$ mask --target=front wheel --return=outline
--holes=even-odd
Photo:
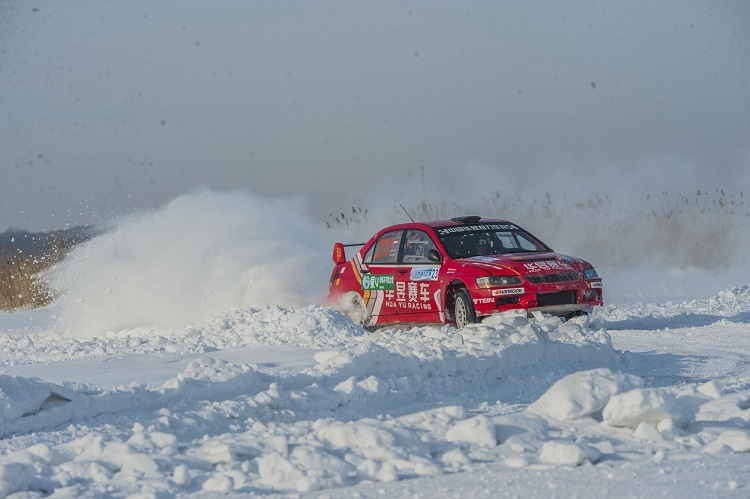
[[[468,292],[466,289],[460,289],[455,293],[454,310],[454,317],[457,329],[462,329],[465,325],[476,322],[476,317],[472,301]]]

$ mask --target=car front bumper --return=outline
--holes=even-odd
[[[532,308],[528,309],[529,315],[533,312],[538,311],[547,314],[558,316],[562,316],[576,313],[577,312],[582,312],[589,313],[593,308],[588,304],[567,304],[565,305],[552,305]]]

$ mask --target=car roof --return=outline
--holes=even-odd
[[[499,219],[483,218],[476,216],[468,216],[466,217],[457,217],[447,220],[421,221],[419,222],[398,224],[387,228],[390,229],[406,228],[420,226],[427,226],[433,228],[443,227],[464,226],[494,224],[502,224],[513,223],[506,220]]]
[[[440,227],[468,225],[480,225],[500,223],[511,223],[506,220],[476,217],[458,217],[448,220],[443,220],[424,222],[431,227]]]

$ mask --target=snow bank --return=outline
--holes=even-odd
[[[508,471],[600,466],[604,463],[682,461],[699,455],[716,456],[750,452],[750,392],[725,393],[717,382],[655,388],[628,371],[627,359],[615,350],[601,320],[582,317],[567,322],[545,315],[529,319],[519,313],[501,314],[459,330],[450,327],[366,332],[335,310],[314,305],[298,310],[276,307],[233,309],[177,330],[130,329],[99,338],[76,339],[60,333],[4,332],[5,349],[0,360],[6,365],[136,353],[196,354],[250,346],[288,345],[316,349],[315,365],[306,369],[275,372],[200,355],[175,376],[160,385],[136,384],[105,390],[92,384],[60,386],[29,378],[0,375],[3,406],[0,469],[0,496],[18,492],[66,495],[144,494],[148,495],[300,493],[472,471],[489,463]],[[35,445],[18,445],[9,435],[34,440]],[[66,396],[50,404],[51,395]]]
[[[0,374],[0,424],[36,413],[46,406],[52,405],[56,402],[68,401],[76,395],[70,390],[56,386],[38,379]]]
[[[196,413],[162,409],[154,418],[135,424],[124,438],[103,434],[91,434],[57,446],[41,444],[0,457],[0,494],[22,491],[72,493],[82,484],[90,491],[120,490],[172,494],[179,492],[232,493],[305,492],[352,485],[364,481],[388,482],[415,477],[426,477],[469,470],[478,463],[493,460],[509,468],[594,465],[604,459],[633,459],[638,452],[649,460],[653,453],[636,442],[648,441],[663,453],[702,449],[707,453],[750,452],[750,394],[721,396],[711,384],[653,390],[641,387],[642,380],[615,371],[599,369],[575,373],[559,381],[528,410],[509,415],[469,414],[460,406],[439,407],[397,417],[364,415],[368,408],[380,406],[373,401],[384,394],[370,378],[364,378],[367,367],[359,372],[363,385],[357,419],[349,420],[334,419],[344,406],[358,402],[340,393],[340,383],[319,377],[281,376],[250,388],[249,392],[222,403],[242,408],[234,416],[244,429],[198,439],[186,445],[178,427],[194,418]],[[580,400],[603,400],[602,391],[609,393],[599,422],[592,416],[597,410],[562,413],[568,420],[538,415],[539,410],[555,399],[567,407],[577,407]],[[382,370],[377,377],[395,397],[402,386]],[[148,393],[140,393],[130,400],[148,398]],[[337,378],[327,367],[327,377]]]
[[[82,341],[55,334],[21,338],[8,334],[19,361],[31,362],[64,355],[68,358],[120,352],[183,352],[252,345],[291,344],[319,349],[314,367],[298,372],[271,374],[204,356],[193,361],[178,376],[159,386],[136,385],[104,391],[90,385],[76,389],[66,401],[43,409],[40,404],[50,393],[67,389],[37,380],[7,376],[0,379],[2,389],[17,396],[8,402],[1,431],[5,435],[47,431],[77,420],[127,412],[141,415],[126,439],[106,432],[73,439],[66,444],[11,453],[3,457],[1,467],[26,463],[36,471],[0,472],[10,477],[0,485],[0,492],[70,490],[83,481],[95,489],[101,484],[129,490],[146,480],[154,489],[217,492],[302,491],[349,485],[363,480],[390,481],[416,476],[429,476],[464,469],[486,452],[496,449],[502,437],[491,415],[469,415],[456,403],[467,395],[490,403],[512,393],[541,394],[554,372],[572,372],[584,365],[618,367],[622,361],[600,324],[583,317],[565,324],[556,318],[527,319],[523,314],[508,313],[458,331],[451,327],[365,332],[335,310],[315,306],[296,311],[279,307],[231,311],[163,336],[139,329]],[[215,436],[177,447],[174,442],[185,442],[185,435],[210,434]],[[408,408],[415,404],[432,408],[414,414]],[[24,391],[14,388],[24,382]]]
[[[713,297],[703,300],[670,301],[665,303],[637,303],[630,305],[619,306],[610,304],[595,310],[594,316],[607,322],[609,329],[653,329],[702,326],[712,324],[719,321],[746,322],[750,321],[750,285],[742,285],[733,288],[720,291]]]
[[[529,411],[553,419],[565,421],[577,419],[589,416],[594,418],[601,419],[602,410],[606,407],[612,396],[622,392],[631,390],[641,385],[642,381],[636,376],[620,373],[616,373],[608,369],[597,369],[599,370],[584,371],[568,376],[555,383],[546,393],[529,407]]]
[[[61,335],[8,335],[7,342],[14,364],[109,355],[159,352],[171,354],[205,352],[251,346],[290,345],[319,349],[315,368],[297,375],[303,380],[323,378],[318,391],[327,389],[333,397],[327,399],[318,393],[294,401],[296,405],[306,404],[308,409],[332,410],[345,403],[388,402],[397,405],[399,399],[429,398],[437,393],[451,394],[454,390],[468,390],[489,401],[509,393],[530,397],[540,394],[548,382],[543,372],[574,370],[584,366],[620,366],[622,357],[612,347],[606,332],[585,317],[564,324],[558,318],[546,317],[540,322],[514,312],[499,315],[484,323],[466,327],[460,331],[450,327],[366,332],[336,310],[317,306],[299,310],[274,307],[233,311],[209,318],[205,323],[160,336],[148,330],[133,330],[100,338],[77,340]],[[138,386],[106,391],[87,384],[86,393],[94,395],[73,412],[78,416],[99,414],[121,410],[130,398],[138,399],[146,407],[158,405],[169,399],[185,398],[194,389],[196,397],[204,397],[212,389],[220,396],[230,396],[234,389],[238,395],[250,382],[273,383],[277,391],[262,396],[266,405],[280,407],[284,402],[289,379],[282,377],[275,381],[250,366],[230,368],[228,363],[204,357],[195,361],[178,378],[158,387]],[[69,404],[35,418],[26,418],[16,423],[8,421],[2,430],[4,434],[43,428],[48,424],[62,424],[77,404]],[[195,388],[195,384],[206,376],[211,388]]]

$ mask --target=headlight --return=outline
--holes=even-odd
[[[476,286],[479,288],[485,288],[509,286],[513,286],[522,284],[523,282],[520,277],[514,276],[492,276],[488,277],[481,277],[475,278]]]
[[[599,278],[598,274],[594,268],[593,267],[583,271],[583,276],[585,280],[590,280]]]

